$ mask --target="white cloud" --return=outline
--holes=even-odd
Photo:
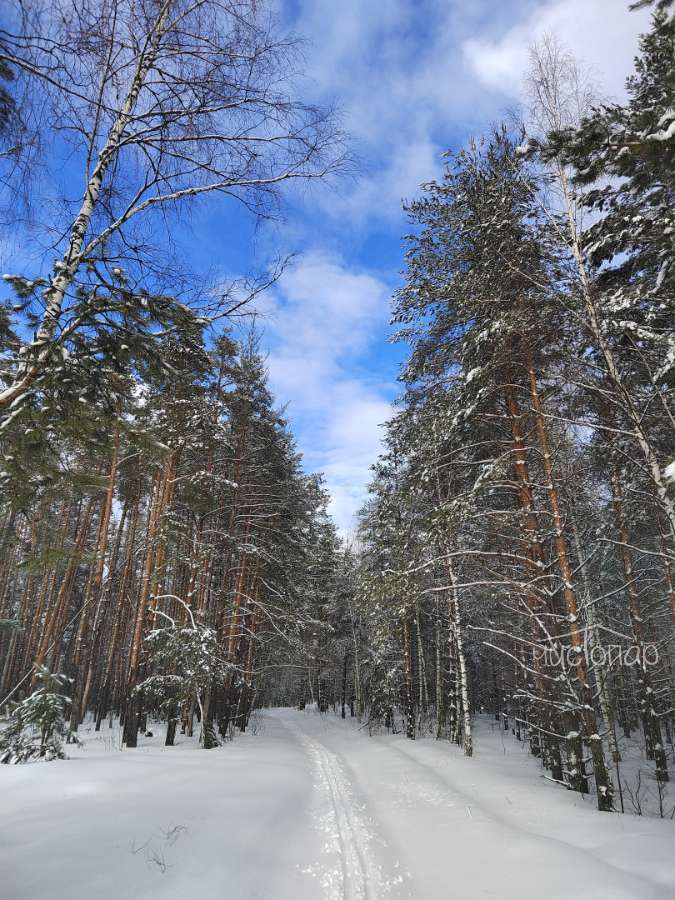
[[[341,261],[319,252],[309,252],[281,277],[266,311],[266,336],[270,346],[268,361],[271,384],[276,396],[289,405],[288,412],[309,468],[324,471],[332,498],[330,511],[339,527],[346,532],[354,525],[354,514],[363,501],[370,467],[378,455],[382,431],[380,427],[389,416],[394,386],[379,375],[373,357],[385,336],[390,289],[381,279],[356,267],[346,268]]]
[[[363,500],[370,467],[379,453],[382,422],[389,418],[394,393],[391,357],[387,363],[379,345],[384,339],[391,285],[353,259],[365,258],[359,240],[366,236],[398,235],[402,229],[401,199],[418,195],[420,184],[440,176],[442,150],[463,144],[469,135],[481,132],[520,99],[529,44],[549,30],[595,70],[604,90],[620,96],[637,48],[637,36],[647,23],[648,13],[629,13],[627,0],[476,0],[381,0],[377,3],[351,0],[278,0],[295,30],[308,39],[306,92],[317,102],[338,104],[364,164],[363,174],[352,182],[340,182],[333,191],[308,191],[306,205],[284,229],[285,241],[320,248],[306,254],[281,280],[272,299],[268,329],[271,383],[281,402],[290,401],[289,413],[308,467],[325,471],[332,497],[331,510],[339,527],[348,531]],[[328,247],[341,247],[338,255],[327,252]]]
[[[320,102],[335,99],[344,112],[345,127],[352,135],[365,164],[365,173],[352,184],[341,185],[338,194],[312,196],[312,203],[332,218],[333,228],[386,223],[399,227],[401,199],[418,194],[419,184],[439,176],[442,151],[465,140],[468,135],[483,130],[519,99],[529,44],[547,31],[554,31],[563,43],[595,70],[604,90],[619,96],[637,48],[637,36],[648,21],[648,11],[629,12],[627,0],[519,0],[498,4],[491,0],[477,0],[469,5],[463,0],[383,0],[374,4],[361,0],[301,0],[292,25],[310,41],[307,53],[309,88]]]
[[[528,63],[528,47],[547,33],[551,33],[582,62],[592,68],[603,92],[615,97],[623,96],[625,78],[629,74],[638,46],[638,33],[648,28],[649,14],[648,10],[630,11],[627,4],[614,0],[557,0],[553,2],[538,4],[523,21],[517,23],[496,38],[477,37],[465,41],[462,48],[468,63],[488,89],[518,98],[522,90],[523,76]]]
[[[332,395],[330,415],[331,421],[326,433],[323,449],[325,456],[323,468],[332,497],[329,510],[339,527],[346,532],[354,525],[354,514],[362,505],[365,498],[365,487],[370,478],[370,468],[381,451],[382,424],[392,415],[391,403],[380,393],[361,382],[351,381],[336,385]]]

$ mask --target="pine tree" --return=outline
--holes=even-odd
[[[673,20],[660,9],[653,16],[651,32],[641,37],[641,55],[636,61],[635,74],[627,80],[628,103],[599,106],[577,126],[551,131],[540,148],[544,160],[555,166],[563,194],[568,224],[568,245],[575,261],[577,282],[582,301],[581,313],[615,404],[648,468],[655,497],[672,543],[675,538],[675,511],[664,473],[675,424],[670,407],[669,388],[674,352],[670,322],[675,285],[672,258],[673,201],[675,128],[672,123],[675,92]],[[578,228],[576,209],[589,209],[596,220],[583,234]],[[583,189],[579,197],[574,194],[573,183]]]
[[[7,723],[0,731],[0,762],[8,764],[28,762],[33,759],[43,759],[47,761],[67,758],[63,746],[64,741],[77,740],[65,721],[65,711],[71,700],[64,692],[70,679],[62,675],[51,673],[42,666],[37,671],[37,688],[23,700],[14,704],[10,710]]]
[[[207,750],[217,745],[217,740],[213,731],[208,709],[212,682],[226,678],[231,664],[226,663],[225,654],[214,629],[197,621],[188,604],[178,600],[187,616],[187,620],[183,625],[158,609],[159,619],[165,619],[169,624],[149,632],[144,641],[145,652],[148,658],[148,665],[155,673],[144,679],[134,690],[149,704],[159,709],[168,718],[167,744],[173,743],[177,710],[182,706],[196,703],[200,712],[202,746]]]

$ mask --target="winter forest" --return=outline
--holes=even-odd
[[[478,897],[623,900],[675,897],[675,9],[673,0],[597,1],[636,49],[619,60],[620,94],[603,93],[601,68],[574,53],[554,27],[529,34],[516,57],[517,100],[451,131],[427,168],[392,183],[397,205],[388,255],[377,249],[386,228],[352,206],[377,203],[377,172],[406,140],[389,134],[376,162],[378,106],[349,113],[354,84],[338,65],[312,63],[312,42],[331,32],[386,66],[387,50],[348,30],[377,13],[363,0],[332,11],[332,26],[309,27],[328,5],[247,0],[4,0],[0,10],[0,682],[0,893],[7,900],[77,900],[115,897],[286,900]],[[356,513],[348,520],[339,514],[338,466],[351,473],[349,443],[324,461],[315,451],[330,422],[339,433],[345,390],[360,379],[382,389],[367,476],[345,475]],[[380,15],[399,15],[401,47],[432,41],[420,18],[444,5],[391,0]],[[514,0],[511,12],[478,3],[465,27],[497,27],[527,6]],[[379,283],[385,320],[349,317]],[[578,0],[535,0],[526,14],[554,17]],[[401,87],[384,70],[377,97],[393,109]],[[284,382],[280,336],[300,352]],[[302,260],[330,232],[333,256]],[[426,82],[420,96],[460,89]],[[459,21],[461,4],[447,0],[448,21]],[[325,385],[340,370],[342,394]]]

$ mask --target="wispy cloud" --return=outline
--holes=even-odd
[[[377,4],[358,0],[306,0],[290,3],[284,5],[292,24],[308,41],[308,87],[319,101],[336,101],[343,111],[346,129],[351,133],[364,163],[364,174],[351,185],[343,186],[338,195],[318,197],[322,212],[332,218],[331,228],[362,227],[384,222],[400,223],[400,199],[418,194],[419,185],[439,175],[442,151],[465,140],[468,134],[482,130],[520,97],[529,44],[551,30],[578,56],[593,66],[604,90],[619,96],[637,48],[637,36],[648,20],[648,11],[629,12],[627,0],[514,0],[498,4],[491,0],[418,0],[383,0]]]
[[[289,401],[289,412],[309,469],[324,470],[332,496],[332,511],[342,530],[350,529],[380,446],[381,424],[390,416],[398,354],[385,344],[389,297],[402,259],[398,236],[405,227],[400,200],[418,195],[421,184],[440,176],[443,150],[462,145],[470,134],[479,133],[520,100],[529,45],[549,30],[597,72],[597,79],[606,92],[619,96],[649,14],[628,12],[628,0],[475,0],[381,0],[377,3],[351,0],[280,0],[281,13],[297,33],[308,38],[306,90],[320,103],[337,102],[364,166],[359,178],[328,191],[311,191],[274,238],[308,249],[295,267],[284,275],[270,301],[271,316],[267,324],[272,385],[281,401]]]
[[[379,452],[382,423],[389,417],[395,386],[376,369],[373,358],[386,333],[390,289],[381,279],[357,266],[346,267],[343,261],[318,251],[305,254],[280,279],[265,311],[266,339],[270,348],[268,362],[272,387],[278,397],[288,404],[288,412],[309,468],[324,471],[332,498],[331,511],[339,527],[347,532],[353,525],[354,514],[363,501],[370,467]]]
[[[553,2],[537,4],[522,21],[517,21],[502,34],[495,37],[478,36],[465,41],[462,48],[467,63],[488,90],[518,98],[522,89],[524,71],[528,64],[528,47],[547,33],[554,34],[561,43],[573,52],[581,62],[591,67],[604,93],[614,97],[623,96],[624,82],[637,49],[637,34],[648,27],[649,10],[630,11],[627,3],[610,0],[557,0]]]

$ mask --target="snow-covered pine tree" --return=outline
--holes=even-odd
[[[561,68],[544,67],[534,72],[533,82],[537,87],[539,118],[545,132],[537,142],[542,157],[554,172],[560,191],[566,226],[566,243],[574,262],[576,288],[580,299],[578,311],[606,378],[612,404],[633,435],[634,444],[648,470],[656,503],[664,520],[671,545],[675,538],[675,510],[664,473],[675,426],[669,399],[669,377],[675,357],[671,323],[675,280],[672,242],[675,127],[673,117],[674,102],[673,65],[675,33],[672,17],[662,8],[653,14],[651,31],[641,37],[641,55],[636,59],[635,74],[627,80],[628,103],[599,105],[574,122],[560,115],[559,98],[573,94],[577,80],[567,77],[576,71],[573,63]],[[579,212],[585,210],[593,214],[592,224],[585,230],[580,229]],[[541,90],[548,79],[549,90]]]
[[[25,763],[35,759],[53,760],[66,758],[63,742],[77,740],[67,724],[66,717],[70,699],[65,692],[70,679],[41,667],[37,670],[36,687],[27,697],[11,706],[6,722],[0,730],[0,762],[7,764]]]
[[[669,310],[672,306],[672,201],[673,169],[672,138],[667,129],[673,101],[673,21],[662,9],[654,14],[651,32],[643,36],[635,75],[627,80],[628,104],[595,104],[584,90],[584,73],[572,56],[550,40],[533,49],[530,77],[533,116],[546,163],[554,173],[567,223],[567,242],[575,262],[576,290],[583,301],[578,313],[594,351],[587,354],[593,363],[577,374],[577,383],[589,384],[584,400],[595,428],[594,443],[610,464],[610,473],[603,478],[613,506],[612,537],[621,559],[630,627],[636,647],[644,648],[645,622],[641,605],[650,593],[637,588],[634,553],[636,537],[630,535],[626,510],[639,518],[646,501],[657,526],[648,537],[643,528],[637,558],[644,562],[643,552],[663,554],[662,579],[667,585],[672,538],[671,501],[662,476],[675,424],[670,408],[669,372],[673,355]],[[657,747],[657,778],[667,778],[666,760],[661,740],[658,707],[649,672],[643,667],[637,683],[648,755]],[[585,230],[580,229],[581,213],[590,211],[592,224]],[[662,604],[655,606],[655,623],[663,614]],[[665,686],[663,706],[667,707],[669,689]]]
[[[578,599],[572,581],[573,564],[563,522],[560,485],[554,472],[550,425],[541,398],[540,369],[549,359],[556,329],[565,318],[564,306],[554,306],[560,276],[554,233],[538,210],[536,176],[520,158],[514,141],[502,129],[484,146],[475,145],[452,160],[443,183],[428,186],[428,196],[410,207],[415,222],[424,228],[413,240],[408,259],[408,280],[398,297],[395,315],[413,349],[404,377],[409,385],[405,400],[416,409],[453,390],[457,415],[439,434],[436,444],[446,442],[448,456],[453,452],[450,436],[464,421],[473,433],[468,445],[472,448],[473,494],[482,496],[477,515],[495,524],[494,496],[506,490],[515,501],[524,540],[520,548],[504,545],[504,534],[478,548],[445,542],[445,553],[451,560],[455,552],[488,562],[493,573],[483,581],[494,584],[494,562],[510,559],[524,569],[517,580],[506,568],[503,577],[516,609],[531,622],[530,634],[523,634],[520,649],[551,646],[557,638],[581,646]],[[583,661],[577,657],[577,671],[565,670],[557,709],[565,721],[564,731],[551,718],[550,694],[559,678],[552,673],[538,672],[533,658],[527,665],[515,646],[507,652],[535,683],[525,683],[525,695],[536,704],[536,694],[547,718],[530,729],[547,735],[546,759],[558,779],[562,776],[556,744],[563,735],[568,748],[570,780],[580,789],[585,789],[579,737],[583,733],[593,752],[600,808],[611,808],[611,790],[591,698],[593,687]],[[541,466],[544,487],[534,490],[531,469]],[[529,428],[541,454],[534,458],[527,446]],[[482,418],[491,426],[488,437],[475,432]],[[513,464],[512,485],[504,481],[506,460]],[[495,424],[500,422],[507,428],[498,445]]]
[[[147,656],[147,667],[154,672],[138,684],[135,690],[149,706],[159,709],[168,721],[166,744],[173,745],[179,709],[197,704],[201,725],[200,741],[204,749],[210,749],[217,745],[209,710],[213,682],[225,680],[231,666],[226,660],[222,645],[214,629],[197,621],[188,604],[169,594],[158,598],[156,611],[160,619],[166,620],[163,625],[150,631],[144,640],[144,651]],[[160,610],[162,600],[177,600],[185,614],[181,624]]]

